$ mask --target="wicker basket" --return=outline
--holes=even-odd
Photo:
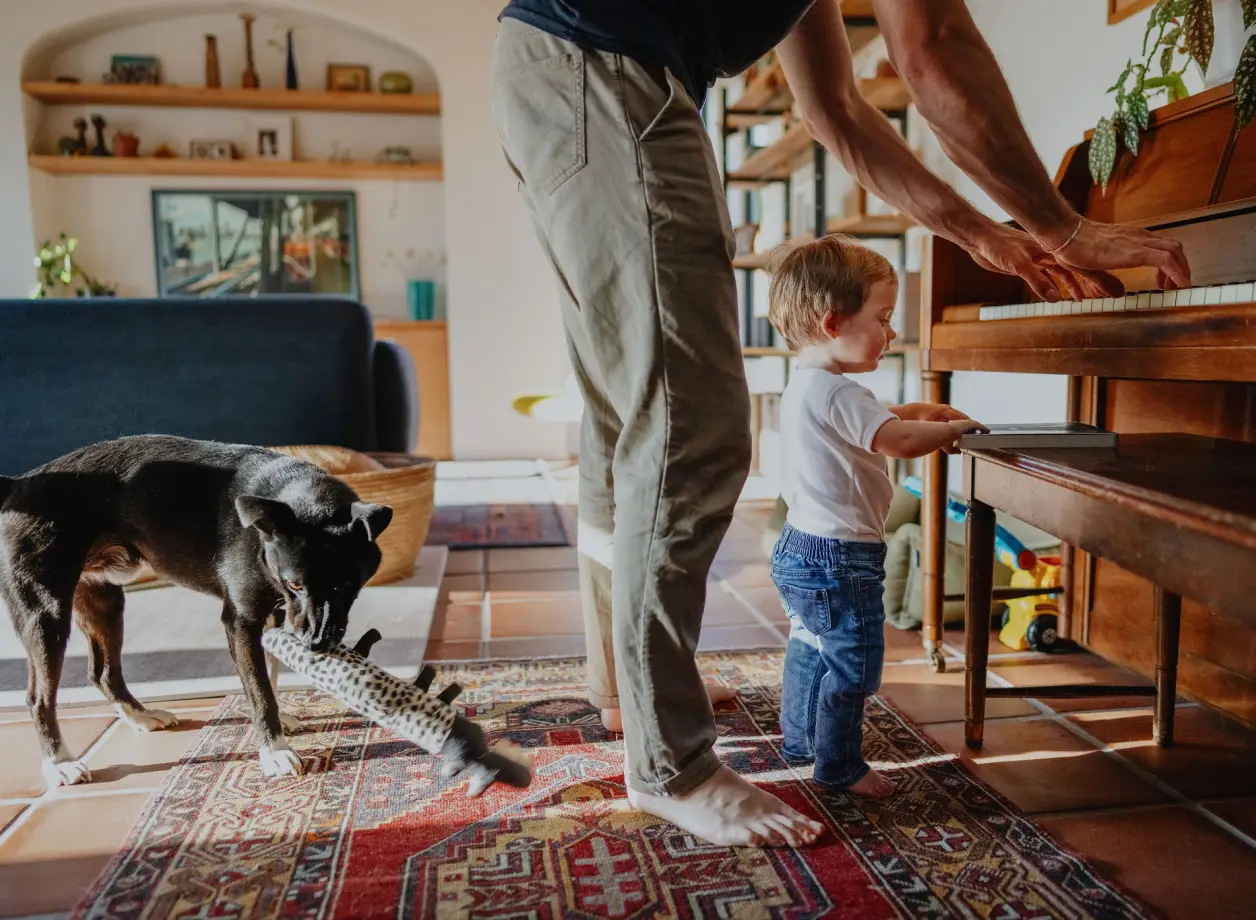
[[[427,537],[433,512],[436,460],[402,453],[372,453],[365,455],[343,449],[320,446],[298,446],[272,449],[314,463],[351,487],[362,501],[386,505],[392,508],[393,516],[390,524],[377,540],[382,554],[381,566],[367,584],[380,585],[406,578],[413,574],[418,555]],[[375,462],[363,463],[364,456]]]

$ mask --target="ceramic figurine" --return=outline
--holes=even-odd
[[[96,142],[89,155],[107,157],[111,155],[105,144],[104,137],[104,130],[107,124],[105,118],[99,115],[92,115],[91,122],[96,132]]]
[[[82,156],[88,153],[88,147],[86,139],[87,123],[86,119],[79,117],[74,122],[76,137],[65,137],[61,138],[58,145],[62,155],[71,156]]]
[[[206,42],[205,61],[205,88],[221,88],[220,70],[216,35],[205,35]]]
[[[259,88],[260,82],[255,67],[252,38],[252,25],[256,18],[253,14],[244,13],[239,15],[244,24],[246,48],[246,69],[242,78],[242,88]]]

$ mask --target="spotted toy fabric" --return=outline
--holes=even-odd
[[[336,646],[326,652],[314,652],[304,646],[298,638],[283,628],[272,628],[263,632],[262,643],[265,650],[294,671],[308,677],[315,687],[343,702],[353,711],[408,740],[430,754],[439,754],[452,731],[456,714],[454,708],[434,696],[395,677],[347,647]]]

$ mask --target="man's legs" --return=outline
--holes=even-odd
[[[639,806],[669,818],[705,838],[745,842],[810,838],[818,828],[722,767],[714,754],[715,720],[694,659],[710,564],[726,530],[749,466],[749,404],[740,351],[731,257],[733,245],[719,178],[701,118],[677,82],[618,56],[591,52],[508,20],[502,26],[494,61],[494,111],[505,152],[519,177],[538,230],[569,298],[566,326],[587,401],[607,404],[620,424],[611,459],[614,524],[610,543],[613,647],[628,755],[630,795]],[[713,782],[733,790],[704,803],[695,801]],[[605,503],[580,514],[601,517]],[[590,564],[589,585],[597,585],[597,569]]]

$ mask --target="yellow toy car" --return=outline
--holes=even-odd
[[[1017,651],[1031,650],[1039,652],[1057,651],[1062,645],[1058,630],[1059,603],[1057,595],[1044,594],[1008,600],[1002,618],[999,639],[1006,646]],[[1014,570],[1009,587],[1059,587],[1061,575],[1061,559],[1057,556],[1039,556],[1031,568]]]

